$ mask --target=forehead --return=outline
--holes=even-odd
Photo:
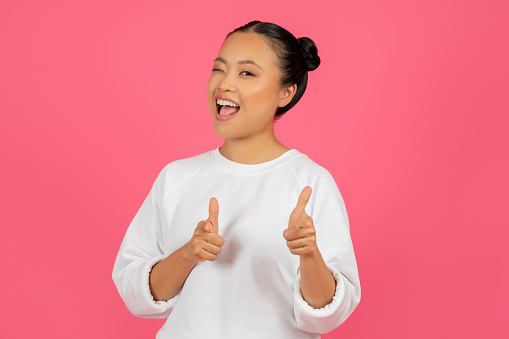
[[[265,66],[268,68],[277,66],[276,57],[270,46],[262,37],[255,33],[249,32],[236,32],[229,36],[223,43],[217,56],[224,59],[228,62],[234,62],[239,59],[249,59],[253,60],[261,65],[261,67]]]

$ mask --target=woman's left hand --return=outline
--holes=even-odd
[[[288,228],[284,230],[283,235],[287,242],[287,246],[292,254],[303,256],[310,256],[315,255],[318,250],[316,242],[316,234],[312,218],[305,213],[305,207],[310,198],[312,190],[310,186],[305,186],[302,190],[295,208],[292,212],[289,219]]]

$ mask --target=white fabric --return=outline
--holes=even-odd
[[[223,339],[278,338],[320,338],[319,333],[326,333],[336,328],[348,318],[360,301],[361,291],[356,261],[349,230],[349,221],[344,202],[333,177],[327,170],[296,149],[291,149],[279,157],[265,163],[250,165],[233,162],[222,155],[219,148],[191,157],[170,162],[161,170],[145,200],[127,230],[114,264],[112,277],[120,295],[133,315],[148,318],[168,318],[155,338],[219,338]],[[149,288],[148,279],[152,266],[188,242],[199,221],[207,219],[210,197],[216,197],[219,205],[219,234],[226,240],[216,261],[197,262],[179,293],[168,301],[154,301]],[[337,282],[335,295],[331,303],[320,309],[314,309],[303,298],[300,292],[300,258],[289,251],[283,234],[302,189],[311,185],[312,193],[305,210],[313,219],[316,231],[318,248]]]

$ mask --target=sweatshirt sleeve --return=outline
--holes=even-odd
[[[120,295],[126,306],[133,315],[145,318],[165,318],[171,313],[180,294],[180,290],[174,297],[166,301],[155,301],[150,291],[149,282],[150,271],[155,264],[168,256],[163,252],[160,201],[164,186],[165,174],[168,166],[165,166],[158,175],[148,195],[128,227],[116,258],[113,269],[112,278]]]
[[[304,331],[316,333],[326,333],[332,331],[344,322],[359,304],[361,296],[361,290],[356,261],[349,228],[349,221],[344,202],[332,175],[326,169],[324,174],[317,178],[312,186],[312,194],[306,208],[310,207],[310,212],[316,232],[317,244],[324,260],[331,272],[336,282],[336,289],[331,303],[319,309],[315,309],[303,299],[300,288],[301,277],[299,269],[294,285],[294,312],[298,328]]]

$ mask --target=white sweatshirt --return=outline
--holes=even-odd
[[[361,290],[356,261],[349,230],[349,222],[345,205],[334,179],[328,171],[294,148],[268,162],[249,165],[231,161],[221,154],[219,148],[191,157],[170,162],[161,170],[145,200],[127,230],[114,264],[112,277],[121,297],[133,315],[146,318],[168,318],[155,338],[208,338],[212,339],[289,338],[320,338],[319,333],[328,333],[346,320],[360,302]],[[291,253],[282,232],[287,228],[290,215],[304,186],[311,186],[312,194],[305,208],[306,213],[313,219],[319,251],[338,284],[332,302],[321,309],[314,309],[303,298],[300,292],[300,257]],[[210,197],[215,197],[219,203],[218,233],[226,240],[216,261],[197,262],[178,294],[166,301],[155,301],[150,293],[149,276],[152,266],[188,242],[199,222],[207,218]]]

